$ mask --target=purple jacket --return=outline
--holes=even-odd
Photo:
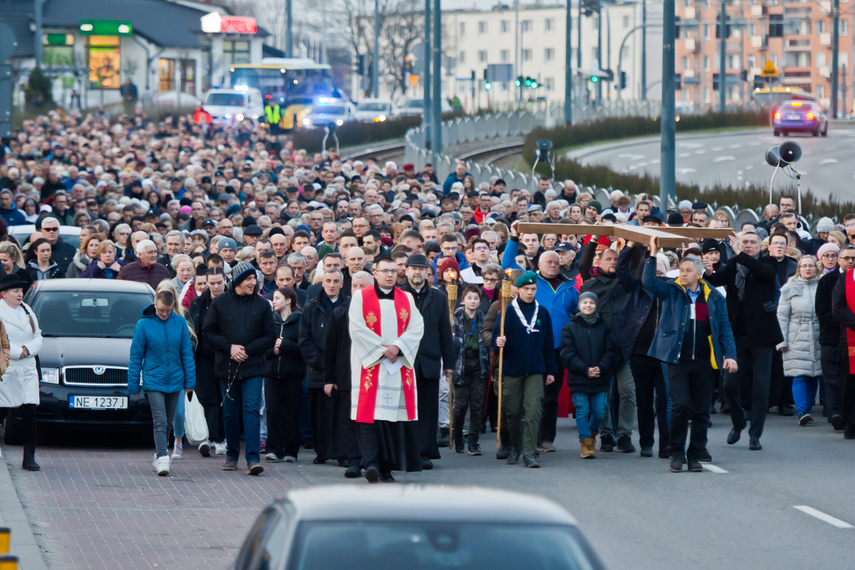
[[[161,264],[156,263],[151,266],[145,267],[140,264],[139,259],[122,267],[118,275],[118,280],[127,280],[140,282],[149,284],[155,290],[162,280],[169,280],[171,277],[166,267]]]

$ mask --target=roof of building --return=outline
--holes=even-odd
[[[211,6],[210,10],[201,10],[166,0],[87,0],[83,2],[76,0],[44,0],[43,28],[54,28],[77,29],[81,20],[90,19],[131,21],[134,32],[160,46],[183,48],[207,48],[209,44],[208,35],[202,32],[200,18],[209,11],[214,11],[217,7]],[[0,1],[0,20],[5,22],[16,32],[18,45],[12,57],[32,57],[34,53],[34,35],[30,30],[30,23],[33,19],[33,2],[25,0]],[[263,37],[270,34],[259,27],[258,34]]]

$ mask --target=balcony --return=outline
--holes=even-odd
[[[765,7],[762,5],[752,5],[750,8],[750,14],[752,18],[762,18],[765,14]]]
[[[830,47],[832,42],[831,41],[831,34],[832,33],[828,32],[827,33],[823,33],[819,34],[820,41],[820,45],[824,47]]]
[[[697,75],[694,69],[685,69],[681,72],[684,80],[689,78],[693,78]]]
[[[823,14],[826,15],[830,15],[832,12],[832,2],[828,0],[824,0],[819,2],[820,7]]]
[[[799,39],[792,39],[789,38],[785,39],[784,50],[787,51],[810,51],[811,47],[811,43],[810,39],[805,38]]]
[[[682,19],[694,20],[696,18],[697,14],[696,8],[693,5],[692,7],[688,7],[683,10]]]
[[[686,38],[684,41],[684,48],[686,52],[693,53],[699,51],[700,47],[700,43],[697,39],[693,38]]]
[[[726,43],[726,53],[738,53],[742,51],[743,44],[742,40],[727,40]]]
[[[830,66],[822,66],[818,68],[818,72],[821,77],[828,79],[830,79],[831,75],[831,73]]]
[[[756,50],[766,50],[768,47],[768,40],[766,34],[762,34],[760,35],[756,35],[751,37],[751,47]]]

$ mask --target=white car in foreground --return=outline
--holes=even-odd
[[[230,125],[240,123],[248,119],[254,124],[266,121],[263,99],[260,90],[253,88],[231,89],[217,89],[211,90],[206,94],[202,106],[212,117],[213,123]]]

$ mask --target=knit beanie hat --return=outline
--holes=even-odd
[[[589,299],[594,301],[594,303],[598,304],[598,297],[596,293],[588,291],[581,294],[578,299],[578,304],[585,300]]]
[[[239,261],[232,269],[231,276],[232,274],[232,282],[233,286],[237,286],[250,276],[255,274],[255,269],[251,264],[245,261]]]
[[[596,210],[598,214],[603,210],[602,204],[597,200],[592,200],[587,203],[586,209],[587,208],[594,207]]]

